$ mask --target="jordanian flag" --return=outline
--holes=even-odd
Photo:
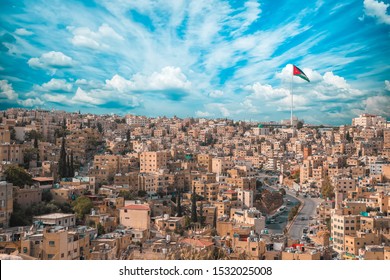
[[[298,76],[303,79],[307,81],[308,82],[310,82],[309,78],[306,75],[302,70],[297,67],[298,66],[293,65],[293,74],[294,76]]]

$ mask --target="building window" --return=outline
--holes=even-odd
[[[54,254],[48,254],[48,259],[52,259],[54,256]]]
[[[55,241],[49,241],[49,246],[55,246]]]
[[[62,253],[61,256],[61,258],[64,258],[64,253]]]
[[[23,253],[25,253],[25,255],[28,251],[27,247],[23,247]]]

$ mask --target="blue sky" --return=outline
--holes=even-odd
[[[293,0],[265,1],[228,1],[208,0],[186,1],[140,1],[107,1],[16,1],[0,0],[0,109],[15,107],[56,109],[98,113],[137,114],[151,116],[225,117],[238,120],[279,120],[289,118],[290,107],[291,63],[300,67],[310,79],[310,84],[296,76],[293,81],[295,115],[310,123],[344,124],[360,113],[367,112],[390,117],[390,1],[363,0],[347,1],[297,1]]]

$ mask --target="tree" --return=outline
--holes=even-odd
[[[93,204],[91,200],[88,197],[84,196],[80,196],[72,203],[72,207],[78,219],[83,220],[86,214],[90,213],[91,209],[93,208]]]
[[[324,179],[321,189],[321,193],[324,198],[328,198],[330,199],[334,197],[335,196],[334,189],[333,185],[332,185],[330,180],[328,176],[327,175]]]
[[[126,132],[126,140],[127,144],[130,143],[131,137],[131,133],[129,128]]]
[[[280,188],[279,191],[284,197],[286,194],[286,190],[284,188]]]
[[[72,177],[71,174],[70,160],[70,156],[68,154],[66,157],[66,177]]]
[[[32,176],[23,168],[16,165],[10,165],[5,171],[4,173],[6,178],[6,181],[11,183],[15,186],[18,186],[22,188],[26,185],[32,185],[33,183]]]
[[[58,164],[58,171],[60,178],[63,178],[67,176],[67,172],[66,167],[67,169],[66,157],[65,140],[64,136],[63,138],[62,136],[62,143],[60,152],[60,156]]]
[[[75,176],[74,161],[73,152],[71,149],[70,162],[71,160],[70,165],[70,176],[73,177]]]
[[[302,121],[298,121],[297,124],[297,128],[298,130],[302,128],[303,126],[303,122]]]
[[[203,202],[201,202],[199,212],[199,222],[202,227],[203,225],[204,220],[203,213]]]
[[[176,200],[177,210],[177,217],[182,217],[182,212],[181,201],[181,197],[180,197],[181,195],[180,190],[177,194]]]
[[[346,134],[346,139],[348,142],[352,142],[352,136],[351,138],[350,134],[348,130]]]
[[[102,134],[103,130],[102,124],[99,122],[97,124],[97,128],[99,133]]]
[[[102,224],[100,223],[97,224],[97,228],[98,234],[99,236],[105,234],[105,230]]]
[[[38,141],[38,137],[36,134],[34,137],[34,149],[36,149],[36,160],[38,161],[40,160],[39,155],[39,150]]]
[[[10,131],[10,139],[14,141],[16,140],[16,132],[14,128],[11,128]]]
[[[194,223],[198,222],[197,221],[197,216],[196,197],[195,188],[194,186],[193,191],[191,195],[191,221]]]

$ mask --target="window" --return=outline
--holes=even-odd
[[[48,254],[48,259],[52,259],[54,256],[54,254]]]
[[[49,246],[55,246],[55,241],[49,241]]]
[[[61,256],[61,258],[64,258],[64,253],[62,253]]]
[[[25,253],[25,255],[28,251],[27,247],[23,247],[23,253]]]

